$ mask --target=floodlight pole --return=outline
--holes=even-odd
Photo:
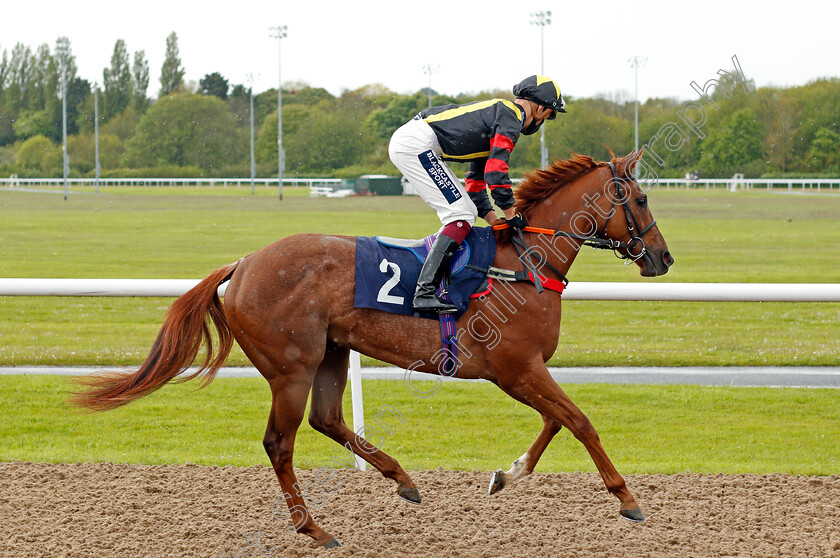
[[[544,28],[551,23],[551,11],[531,12],[532,19],[530,24],[540,26],[541,42],[541,75],[545,75],[544,64]],[[540,151],[541,157],[541,168],[547,168],[548,162],[548,151],[546,145],[545,132],[545,127],[541,127],[541,147]]]
[[[639,106],[638,97],[638,67],[644,67],[647,61],[647,57],[638,56],[634,56],[629,59],[631,67],[633,67],[635,71],[635,80],[634,115],[634,130],[635,128],[634,152],[638,152],[638,145],[639,141],[638,136],[638,110]]]
[[[253,88],[253,83],[250,90],[250,154],[251,194],[254,195],[255,185],[254,186],[256,168],[255,161],[254,136],[254,111]]]
[[[63,178],[64,200],[67,200],[68,196],[69,157],[67,151],[67,106],[66,99],[67,95],[66,72],[66,68],[62,62],[61,73],[62,112],[63,147],[62,168],[63,166]]]
[[[282,91],[281,66],[281,53],[282,39],[287,36],[287,26],[275,26],[270,28],[271,33],[271,37],[278,39],[278,189],[279,199],[283,200],[283,186],[284,158],[282,143]]]
[[[95,136],[95,189],[96,193],[99,193],[99,184],[101,173],[99,141],[99,123],[98,100],[98,84],[94,84],[94,114]]]
[[[248,75],[250,83],[249,98],[250,96],[250,161],[251,165],[250,169],[251,173],[251,194],[254,195],[255,191],[255,180],[256,170],[255,153],[254,130],[254,108],[253,87],[257,76],[252,73]]]
[[[423,66],[424,73],[428,75],[428,86],[427,90],[428,98],[428,108],[432,108],[432,86],[431,88],[432,80],[432,74],[438,71],[439,66],[437,65],[427,64]]]

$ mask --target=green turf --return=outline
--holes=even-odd
[[[745,473],[840,474],[840,439],[836,435],[840,414],[836,390],[749,388],[717,388],[690,386],[589,385],[565,385],[568,394],[590,418],[611,458],[622,473]],[[0,406],[6,410],[0,425],[0,461],[98,462],[107,461],[153,464],[194,462],[199,464],[270,465],[261,444],[270,402],[269,388],[263,379],[218,379],[205,390],[195,391],[195,384],[170,385],[143,399],[108,413],[83,414],[67,409],[68,379],[54,376],[0,376]],[[542,423],[535,411],[513,400],[488,383],[445,383],[430,397],[418,398],[400,381],[364,381],[368,437],[408,469],[434,469],[490,470],[509,466],[535,439]],[[312,430],[305,420],[297,436],[295,464],[301,467],[339,467],[349,458],[340,446]],[[596,471],[586,451],[565,429],[557,435],[538,466],[537,471]],[[397,411],[403,419],[383,410],[385,428],[373,419],[385,405]],[[352,426],[348,388],[345,399],[346,418]]]
[[[109,188],[96,195],[88,188],[64,201],[60,195],[0,191],[0,277],[201,278],[214,269],[289,234],[304,232],[421,237],[440,226],[433,212],[417,197],[309,198],[305,188],[284,188],[284,201],[276,201],[276,189],[262,187],[251,197],[249,188]],[[570,301],[565,304],[559,348],[549,364],[572,366],[658,365],[837,365],[840,361],[840,304],[738,303],[659,303]],[[635,266],[624,266],[608,253],[584,249],[569,274],[571,281],[788,282],[840,282],[840,196],[653,190],[650,205],[677,263],[664,278],[641,279]],[[127,365],[141,362],[172,299],[33,298],[0,297],[0,365]],[[237,348],[228,362],[233,365],[248,364]]]

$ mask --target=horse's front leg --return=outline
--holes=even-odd
[[[571,400],[553,379],[542,361],[535,359],[524,371],[508,368],[509,372],[499,373],[496,377],[499,387],[514,398],[532,407],[546,417],[567,428],[586,448],[599,471],[609,492],[617,497],[621,502],[620,511],[621,516],[632,521],[644,521],[644,516],[634,497],[627,488],[624,480],[617,471],[607,455],[594,428],[589,420]]]
[[[505,472],[501,468],[493,473],[488,490],[488,494],[493,494],[508,485],[532,473],[537,463],[550,442],[562,427],[551,418],[543,414],[543,426],[536,439],[529,448],[521,457],[514,461],[510,469]]]

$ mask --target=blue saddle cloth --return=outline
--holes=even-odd
[[[438,320],[438,313],[414,312],[412,302],[417,280],[435,235],[422,240],[410,241],[380,237],[356,237],[354,308],[370,308],[387,312],[428,318]],[[497,250],[491,227],[477,228],[473,227],[451,261],[451,282],[447,288],[448,297],[457,308],[456,319],[466,311],[471,296],[481,286],[487,274],[466,267],[467,263],[487,270],[492,264]]]

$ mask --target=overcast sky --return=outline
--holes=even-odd
[[[530,24],[530,12],[551,10],[551,24],[545,28],[545,73],[558,81],[565,96],[580,97],[621,92],[632,100],[635,75],[627,60],[634,55],[647,56],[647,65],[639,70],[639,95],[642,100],[652,97],[696,98],[689,82],[704,83],[722,69],[732,69],[731,56],[736,55],[746,76],[758,85],[800,85],[819,77],[840,76],[840,4],[837,0],[668,2],[651,0],[582,2],[536,1],[374,1],[204,0],[197,2],[150,0],[123,2],[91,0],[4,1],[1,9],[0,49],[10,50],[19,41],[34,48],[45,42],[53,49],[58,36],[68,36],[82,78],[101,82],[117,39],[125,39],[131,58],[134,51],[145,50],[150,66],[149,94],[156,97],[167,35],[176,31],[186,80],[196,82],[207,73],[218,72],[233,83],[247,83],[248,73],[260,74],[254,90],[259,92],[276,86],[278,79],[278,41],[269,37],[269,26],[286,24],[289,36],[282,40],[282,82],[303,81],[335,93],[378,82],[399,93],[411,93],[428,85],[423,66],[433,64],[432,87],[441,93],[452,94],[510,87],[520,79],[540,71],[540,27]]]

